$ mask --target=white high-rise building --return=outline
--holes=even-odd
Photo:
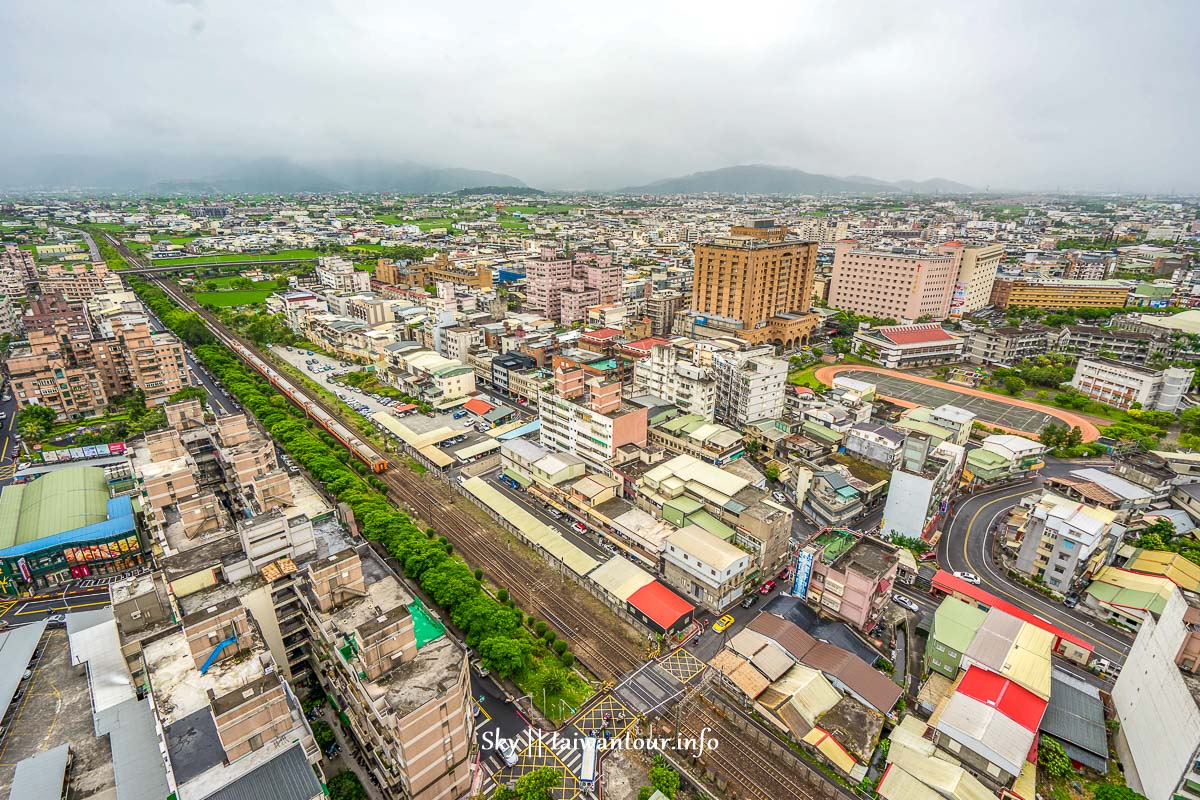
[[[777,419],[783,415],[785,403],[785,392],[788,364],[786,360],[775,357],[773,346],[762,346],[739,351],[715,353],[713,359],[714,376],[716,380],[715,409],[716,421],[739,429],[752,422],[765,419]]]
[[[710,369],[698,363],[699,351],[694,348],[689,352],[672,344],[652,346],[650,357],[635,362],[633,384],[634,394],[647,393],[676,405],[686,413],[699,415],[712,420],[715,408],[715,383]]]

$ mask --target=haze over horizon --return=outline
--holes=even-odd
[[[990,189],[1200,193],[1200,164],[1188,135],[1200,126],[1200,106],[1190,101],[1200,83],[1200,61],[1187,37],[1200,27],[1200,4],[1175,1],[1133,6],[1112,2],[1012,3],[985,8],[942,1],[911,5],[776,3],[699,8],[694,4],[607,4],[601,14],[579,6],[462,2],[444,7],[371,4],[363,9],[320,0],[288,4],[190,0],[41,3],[13,0],[0,6],[0,80],[7,124],[0,128],[0,167],[50,155],[178,159],[179,178],[199,177],[188,166],[221,159],[288,158],[304,161],[365,157],[506,173],[545,189],[610,189],[739,164],[771,164],[837,176],[862,175],[886,180],[943,178]]]

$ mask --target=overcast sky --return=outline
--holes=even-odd
[[[460,0],[439,3],[303,0],[1,0],[0,13],[0,146],[10,157],[42,154],[345,157],[369,156],[506,172],[542,188],[608,188],[735,164],[766,163],[837,175],[859,174],[887,179],[943,177],[981,187],[1200,192],[1200,160],[1195,149],[1200,120],[1200,2],[979,2],[679,2],[592,3]]]

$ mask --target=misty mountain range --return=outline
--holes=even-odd
[[[0,164],[0,190],[72,190],[156,194],[186,194],[209,195],[258,193],[289,194],[308,192],[390,192],[420,194],[455,192],[480,187],[530,187],[517,177],[489,171],[365,158],[300,161],[287,158],[237,159],[216,160],[157,157],[111,158],[76,156],[46,156]],[[891,193],[920,194],[973,192],[970,186],[944,179],[891,182],[863,176],[836,177],[787,167],[756,164],[729,167],[659,180],[648,184],[615,190],[633,194],[874,194]]]
[[[689,194],[710,192],[732,194],[836,194],[840,193],[871,194],[894,192],[917,194],[948,193],[953,195],[975,191],[971,187],[945,179],[935,178],[924,181],[907,180],[892,182],[861,176],[839,177],[805,172],[794,168],[755,164],[729,167],[660,180],[646,185],[624,188],[622,192],[638,194]]]

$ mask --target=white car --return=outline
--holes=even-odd
[[[511,766],[517,763],[518,755],[514,744],[511,739],[505,738],[501,738],[497,747],[500,754],[506,764]]]
[[[893,593],[891,599],[897,604],[914,613],[920,613],[920,606],[913,600],[899,593]]]
[[[956,571],[952,573],[957,578],[973,585],[980,585],[981,581],[979,577],[972,572],[962,571]]]

